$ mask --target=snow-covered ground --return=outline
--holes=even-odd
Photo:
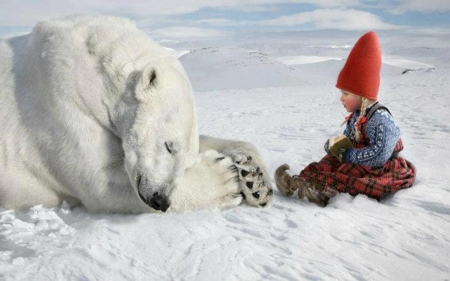
[[[87,213],[84,208],[71,209],[66,205],[51,209],[38,206],[23,212],[0,209],[0,280],[450,280],[450,152],[448,145],[450,138],[450,104],[448,100],[450,69],[448,48],[442,48],[431,56],[428,48],[413,48],[390,51],[384,59],[379,100],[389,107],[401,129],[405,148],[402,155],[415,164],[419,172],[414,188],[401,191],[380,203],[361,195],[356,197],[340,194],[324,209],[303,200],[282,197],[276,190],[273,205],[263,209],[242,206],[224,211],[208,210],[180,213],[129,215],[105,215]],[[329,47],[308,47],[308,53],[297,52],[263,52],[274,49],[266,45],[262,48],[231,47],[179,48],[174,50],[185,66],[194,86],[201,134],[244,140],[257,144],[266,161],[271,175],[282,163],[289,163],[292,173],[297,173],[311,161],[317,161],[324,155],[323,144],[327,138],[344,130],[339,125],[346,114],[339,102],[339,94],[333,84],[350,48],[331,48],[342,44],[330,42]],[[413,70],[402,75],[405,69]]]

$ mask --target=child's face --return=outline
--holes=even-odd
[[[351,93],[347,91],[341,90],[342,94],[341,95],[340,101],[341,101],[344,107],[347,111],[348,112],[353,112],[360,109],[361,108],[362,100],[361,96],[356,95]]]

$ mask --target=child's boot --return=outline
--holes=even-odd
[[[290,169],[289,165],[285,164],[277,168],[277,169],[274,176],[276,185],[279,191],[285,196],[292,196],[294,193],[298,188],[298,186],[293,179],[293,178],[285,171]]]
[[[326,186],[313,182],[304,182],[299,183],[299,188],[298,195],[300,199],[307,197],[308,201],[314,203],[319,206],[324,207],[329,203],[329,199],[337,195],[338,193],[336,190],[330,187]]]

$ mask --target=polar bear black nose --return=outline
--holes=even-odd
[[[150,207],[151,207],[156,210],[160,210],[164,212],[169,208],[170,204],[168,198],[159,194],[160,193],[154,193],[151,198],[149,202]]]

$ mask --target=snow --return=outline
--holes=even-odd
[[[400,67],[407,68],[419,69],[424,68],[433,68],[433,66],[429,64],[415,61],[400,58],[392,57],[384,57],[383,60],[384,63],[387,64]]]
[[[274,59],[266,54],[256,51],[249,51],[242,48],[226,48],[204,47],[206,48],[195,49],[179,58],[181,60],[192,82],[193,87],[198,91],[205,91],[229,89],[249,89],[257,87],[293,86],[305,83],[305,81],[299,78],[301,74],[298,70]]]
[[[179,213],[132,215],[114,214],[91,214],[81,207],[72,209],[66,204],[56,208],[34,207],[27,211],[0,209],[0,280],[448,280],[450,276],[450,173],[450,151],[447,146],[450,136],[448,90],[450,86],[450,66],[447,59],[448,49],[440,48],[438,52],[431,52],[424,47],[385,50],[379,100],[389,108],[401,129],[405,149],[401,154],[417,166],[418,173],[415,187],[401,191],[379,203],[365,196],[350,197],[347,193],[334,197],[326,208],[321,208],[304,200],[282,197],[276,189],[271,207],[260,209],[242,205],[237,208],[221,211],[216,209]],[[293,49],[283,55],[277,46],[265,46],[265,50],[275,50],[264,54],[259,47],[219,47],[192,48],[187,44],[174,50],[186,68],[194,86],[201,133],[226,138],[246,140],[256,144],[266,160],[271,174],[283,163],[289,163],[292,173],[297,173],[310,162],[317,161],[324,155],[323,144],[328,137],[342,132],[341,122],[346,114],[339,102],[339,94],[333,84],[344,61],[317,58],[345,58],[333,48],[307,47],[309,52],[293,54]],[[283,64],[282,57],[303,57],[302,64]],[[417,70],[402,75],[406,67]],[[348,53],[349,48],[340,48],[340,52]],[[343,46],[340,42],[326,46]],[[436,71],[425,71],[432,66]]]
[[[313,56],[290,56],[286,57],[281,57],[277,59],[279,61],[287,65],[307,64],[320,62],[332,60],[342,60],[342,58],[331,57]]]

